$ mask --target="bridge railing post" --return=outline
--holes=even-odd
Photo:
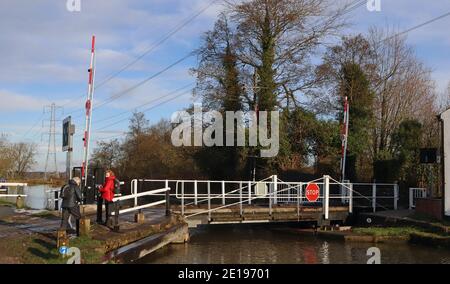
[[[326,175],[325,177],[324,175],[324,214],[325,220],[328,220],[329,218],[329,185],[330,177]]]
[[[377,191],[376,193],[377,189],[376,181],[375,180],[372,186],[372,205],[373,211],[375,214],[376,210],[377,193]]]
[[[185,210],[184,206],[185,204],[184,195],[184,181],[182,181],[181,184],[181,215],[183,216],[185,215],[184,208]]]
[[[251,186],[251,182],[249,180],[248,185],[248,204],[251,205],[252,203],[251,198],[252,194],[251,192],[252,188]]]
[[[409,190],[409,210],[412,210],[414,206],[414,191],[411,187]]]
[[[278,188],[278,177],[277,175],[273,175],[272,177],[273,185],[273,198],[274,196],[273,204],[276,205],[278,204],[278,194],[277,196]]]
[[[394,210],[398,210],[398,206],[399,194],[399,187],[397,181],[394,186]]]
[[[272,216],[272,204],[273,188],[272,190],[273,184],[271,183],[269,183],[269,188],[268,192],[269,196],[269,215]]]
[[[211,221],[211,192],[210,183],[208,180],[207,184],[207,188],[208,200],[208,220]]]
[[[240,207],[240,216],[243,217],[243,205],[242,192],[242,188],[243,184],[244,183],[240,182],[240,188],[239,193],[240,203],[239,201]]]
[[[166,193],[165,197],[166,199],[166,216],[170,216],[171,215],[170,204],[170,190],[167,190]],[[169,183],[167,179],[165,182],[165,188],[169,188]]]
[[[349,190],[349,213],[353,213],[353,184],[349,184],[350,189]]]
[[[301,182],[300,184],[297,188],[297,214],[299,219],[300,217],[300,200],[302,195],[301,191],[302,191],[303,184]]]
[[[195,180],[194,183],[194,204],[197,205],[198,205],[198,196],[197,198],[198,191],[197,184],[197,180]]]
[[[226,201],[225,190],[225,181],[222,181],[222,204],[225,205],[226,205]]]

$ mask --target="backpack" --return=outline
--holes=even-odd
[[[63,199],[69,194],[66,194],[67,192],[70,188],[69,184],[65,184],[67,185],[63,185],[61,188],[59,198]]]
[[[114,194],[121,194],[120,182],[121,181],[116,178],[114,182]]]

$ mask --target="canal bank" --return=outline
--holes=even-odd
[[[188,240],[188,234],[187,225],[182,218],[176,215],[166,216],[164,209],[155,209],[143,211],[146,218],[144,222],[136,223],[133,214],[123,214],[120,221],[120,231],[116,232],[105,226],[94,224],[93,211],[87,214],[91,223],[90,229],[86,235],[78,238],[70,238],[68,247],[75,247],[81,249],[81,263],[116,263],[131,262],[173,242],[184,242]],[[0,263],[54,264],[65,263],[67,259],[62,258],[57,249],[57,233],[60,223],[60,218],[57,212],[44,211],[16,210],[11,214],[12,207],[6,207],[4,211],[8,213],[0,216],[0,253]]]

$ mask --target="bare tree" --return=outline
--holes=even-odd
[[[13,165],[13,171],[15,176],[19,177],[23,177],[26,172],[31,169],[31,167],[35,164],[36,144],[20,143],[16,143],[11,145],[10,153]]]
[[[229,6],[232,18],[237,27],[237,34],[239,39],[238,52],[238,57],[243,66],[244,74],[255,75],[256,83],[253,77],[248,79],[256,90],[257,96],[246,95],[249,104],[255,103],[252,99],[257,99],[260,110],[270,110],[280,105],[298,102],[298,97],[312,90],[317,83],[311,58],[317,51],[322,42],[327,36],[335,34],[343,25],[343,19],[347,6],[330,11],[329,7],[333,7],[330,1],[322,0],[253,0]]]
[[[7,177],[11,172],[13,161],[11,155],[11,149],[10,145],[4,136],[0,136],[0,177]]]
[[[355,63],[362,67],[370,83],[370,89],[374,96],[374,124],[372,130],[372,138],[371,149],[372,158],[388,158],[392,150],[391,135],[399,126],[402,121],[409,119],[416,119],[424,125],[430,125],[436,113],[435,100],[435,87],[430,75],[430,70],[419,61],[411,48],[406,43],[406,38],[398,36],[388,29],[379,29],[371,28],[367,36],[359,35],[352,37],[344,37],[340,45],[329,48],[324,57],[324,63],[318,67],[316,74],[321,77],[324,89],[327,89],[330,96],[319,97],[317,102],[322,103],[327,100],[334,109],[339,109],[338,103],[338,83],[342,80],[340,70],[347,63]]]
[[[371,29],[369,32],[369,40],[374,54],[372,65],[376,70],[371,74],[372,78],[372,88],[375,94],[375,103],[376,125],[374,132],[373,155],[377,156],[391,150],[391,136],[394,130],[397,129],[402,121],[408,119],[417,119],[423,124],[430,116],[434,116],[434,112],[430,113],[430,109],[434,109],[435,95],[435,88],[434,83],[431,78],[431,71],[427,68],[418,60],[413,51],[406,43],[405,37],[393,36],[389,30]]]
[[[99,142],[97,146],[94,150],[92,157],[92,164],[109,169],[118,169],[120,165],[120,160],[122,157],[122,151],[121,146],[119,140],[116,139],[108,142]]]

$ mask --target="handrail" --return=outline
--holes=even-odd
[[[19,187],[26,187],[29,185],[26,183],[0,183],[0,186],[4,186]]]
[[[0,187],[26,187],[29,185],[26,183],[16,183],[2,182],[4,183],[0,183]],[[29,195],[25,194],[17,194],[19,193],[13,194],[8,194],[8,189],[1,189],[2,192],[6,192],[6,194],[0,194],[0,197],[4,198],[5,197],[26,197]]]
[[[218,210],[233,206],[248,202],[250,200],[254,200],[263,198],[261,197],[255,197],[248,200],[245,200],[238,202],[214,208],[204,211],[185,216],[185,218],[189,218],[195,216],[205,214],[209,212],[213,212]],[[291,189],[295,189],[296,186],[293,187],[287,188],[277,191],[279,192],[285,191]],[[274,192],[270,193],[264,196],[269,196],[269,199],[273,194],[274,196]]]
[[[159,193],[170,191],[170,188],[162,188],[164,189],[153,190],[135,194],[128,195],[120,197],[115,198],[114,197],[113,202],[123,201],[141,197],[146,196],[153,196]]]
[[[330,200],[341,200],[342,204],[349,207],[349,212],[353,214],[353,201],[365,199],[371,202],[374,212],[379,208],[389,209],[376,201],[394,199],[394,209],[397,209],[397,205],[399,198],[398,184],[351,183],[348,181],[340,182],[328,176],[326,176],[306,182],[285,182],[279,179],[277,175],[273,175],[260,181],[237,181],[211,180],[168,180],[140,179],[139,182],[165,182],[167,188],[170,181],[175,183],[175,193],[171,195],[181,200],[181,214],[187,218],[203,214],[208,214],[209,219],[211,219],[211,212],[236,205],[240,205],[241,216],[243,213],[243,204],[251,204],[253,200],[268,200],[271,215],[272,213],[272,206],[281,203],[288,203],[292,204],[297,203],[299,218],[300,216],[300,207],[305,199],[303,192],[305,186],[311,183],[315,183],[320,186],[321,190],[317,204],[322,204],[325,219],[329,219],[329,206]],[[186,216],[185,211],[186,206],[203,204],[207,203],[209,209]],[[371,191],[370,195],[362,194],[353,188],[354,184],[356,186],[367,186]],[[222,199],[222,206],[211,208],[212,200]],[[340,186],[340,193],[331,193],[332,186]],[[257,185],[262,185],[262,191],[253,190]],[[221,192],[211,192],[212,186],[220,190],[221,187]],[[384,193],[386,189],[389,190],[393,189],[393,195]],[[137,193],[137,179],[132,187]],[[185,193],[186,184],[188,184],[189,193]],[[383,190],[380,196],[379,188]],[[229,199],[232,204],[226,204]],[[201,192],[199,192],[199,185],[201,185]],[[207,191],[205,194],[205,184]],[[160,196],[164,194],[154,194]]]
[[[131,182],[132,186],[132,194],[124,196],[113,198],[114,206],[115,206],[114,210],[111,214],[111,216],[114,216],[114,231],[119,231],[119,215],[131,212],[137,211],[141,212],[142,209],[150,208],[158,205],[165,204],[166,206],[166,216],[170,216],[170,195],[169,193],[171,189],[167,185],[168,183],[166,182],[166,188],[159,189],[138,193],[137,190],[137,180],[134,180]],[[138,198],[148,196],[156,196],[165,191],[165,199],[163,200],[150,203],[143,205],[138,205],[137,200]],[[134,199],[134,203],[132,207],[120,210],[120,205],[121,201],[131,200]]]
[[[227,183],[239,183],[240,187],[237,189],[229,192],[225,194],[221,193],[216,195],[210,198],[210,194],[202,194],[207,196],[208,198],[198,201],[197,200],[197,204],[200,203],[214,199],[222,198],[224,197],[231,196],[233,193],[240,192],[244,189],[248,187],[249,191],[251,190],[251,186],[256,184],[261,183],[271,184],[273,182],[266,182],[265,180],[273,178],[273,176],[269,177],[264,179],[260,181],[250,181],[252,182],[246,181],[238,181],[240,182],[226,181],[224,182]],[[205,182],[209,185],[210,183],[219,182],[219,181],[202,181]],[[195,204],[195,201],[190,203],[185,204],[185,206]],[[234,197],[236,198],[240,198],[242,194],[239,194],[239,197]],[[247,185],[243,186],[241,186],[245,183]],[[220,181],[220,183],[223,183],[224,181]],[[200,195],[196,195],[198,196],[202,196],[201,193]],[[196,182],[200,182],[198,181],[193,181]],[[185,194],[185,196],[187,195],[189,194]],[[247,200],[247,202],[249,201],[251,200]],[[180,181],[183,182],[185,181]]]
[[[379,198],[393,198],[391,197],[382,197],[372,196],[372,199],[368,198],[369,197],[364,196],[358,192],[352,189],[354,184],[351,184],[351,186],[349,186],[343,183],[340,183],[341,185],[342,186],[348,189],[353,193],[355,193],[359,195],[363,198],[369,200],[369,201],[372,200],[372,203],[373,211],[376,212],[377,205],[382,208],[386,210],[390,210],[376,202],[376,199]],[[394,208],[397,209],[398,195],[398,188],[396,187],[394,187],[394,197],[393,195],[394,201]],[[339,183],[339,181],[335,180],[336,179],[330,178],[337,183]],[[376,191],[375,190],[372,192],[376,194]],[[395,184],[393,184],[396,186],[399,186]],[[376,185],[378,184],[374,184],[372,185]],[[351,198],[354,199],[354,197]]]
[[[296,189],[298,193],[299,192],[298,188],[300,184],[306,184],[304,183],[300,183],[280,190],[276,189],[274,191],[270,192],[263,197],[259,197],[259,196],[244,200],[242,200],[238,202],[214,208],[209,208],[208,210],[196,213],[186,216],[185,217],[185,218],[189,218],[195,216],[213,212],[218,210],[245,203],[249,201],[259,199],[266,198],[266,196],[269,196],[270,214],[272,214],[272,200],[273,196],[275,196],[279,193],[290,190],[291,189]],[[328,219],[328,202],[325,202],[324,208],[325,214],[325,219]],[[323,179],[325,179],[326,180],[330,178],[328,176],[324,176],[323,178],[308,182],[309,183]],[[324,195],[322,198],[327,199],[329,199],[329,194],[327,197],[327,190],[325,190]],[[278,182],[278,180],[277,176],[273,176],[277,180]],[[298,199],[299,198],[304,198],[302,197],[298,197],[299,195],[297,194]],[[302,188],[300,188],[300,191],[302,191]],[[285,184],[289,184],[284,182],[283,182]],[[242,207],[240,209],[242,212]]]

